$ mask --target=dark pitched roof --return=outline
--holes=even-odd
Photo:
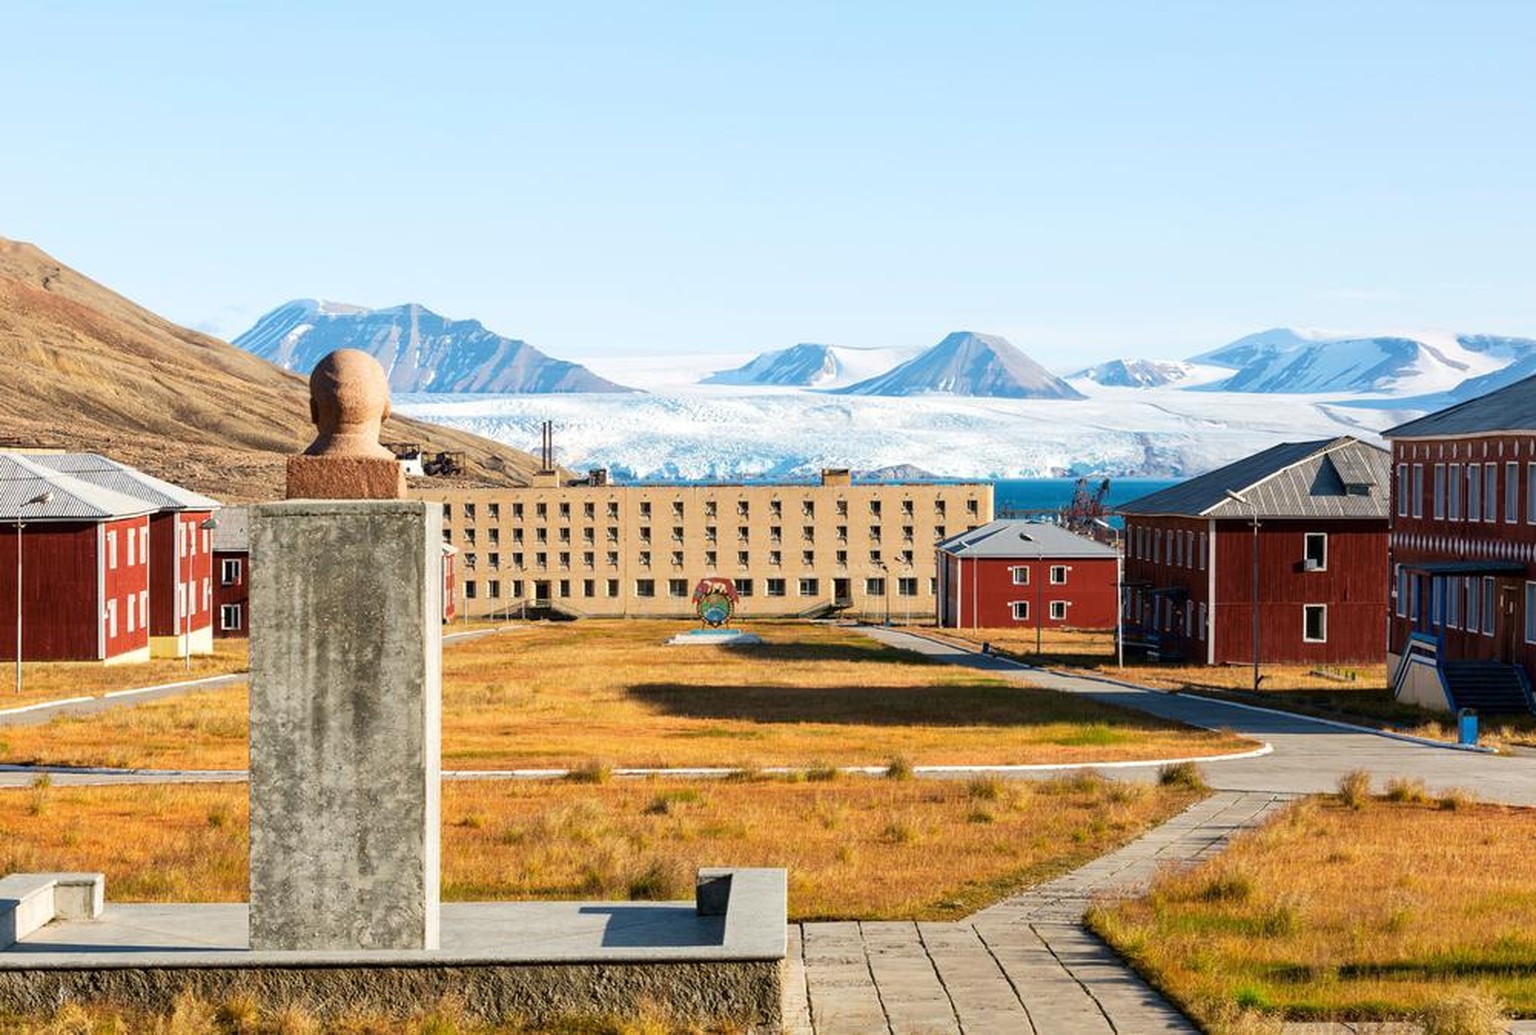
[[[1119,552],[1113,548],[1049,523],[1009,519],[998,519],[966,532],[951,536],[937,544],[937,549],[957,556],[1030,559],[1038,555],[1053,558],[1114,558]]]
[[[1389,505],[1390,455],[1384,450],[1349,436],[1333,439],[1281,444],[1192,479],[1117,507],[1120,514],[1171,515],[1198,517],[1248,517],[1253,511],[1227,495],[1228,491],[1241,495],[1252,503],[1261,518],[1387,518]]]
[[[1536,376],[1528,377],[1499,389],[1383,431],[1383,437],[1433,437],[1488,432],[1536,430]]]

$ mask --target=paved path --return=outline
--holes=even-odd
[[[1333,792],[1342,773],[1365,768],[1381,783],[1395,775],[1419,777],[1434,791],[1457,787],[1471,790],[1481,798],[1513,804],[1536,805],[1536,758],[1503,756],[1458,750],[1452,746],[1433,747],[1396,739],[1374,732],[1344,728],[1323,720],[1188,695],[1163,692],[1092,677],[1067,675],[1030,667],[897,630],[872,627],[864,631],[890,645],[1020,682],[1093,698],[1114,705],[1197,726],[1224,729],[1270,743],[1275,750],[1261,757],[1201,763],[1209,781],[1219,789],[1292,793]],[[1118,777],[1153,779],[1156,771],[1116,770]]]
[[[1144,837],[1073,872],[994,905],[956,923],[811,923],[792,927],[788,1035],[1059,1035],[1197,1031],[1185,1018],[1121,963],[1115,954],[1080,925],[1083,912],[1094,899],[1140,892],[1160,867],[1191,864],[1223,847],[1233,834],[1259,822],[1291,799],[1285,795],[1222,791],[1197,804]]]
[[[1486,799],[1536,805],[1536,759],[1502,757],[1412,743],[1298,716],[1035,669],[897,630],[870,627],[866,633],[890,645],[1009,678],[1203,727],[1225,729],[1273,744],[1267,756],[1201,764],[1218,793],[1127,846],[1071,873],[989,907],[958,923],[817,923],[793,926],[786,1031],[790,1035],[1008,1035],[1194,1033],[1197,1029],[1081,925],[1082,914],[1095,898],[1136,894],[1162,865],[1194,865],[1301,794],[1333,790],[1340,774],[1363,767],[1381,781],[1395,775],[1416,776],[1433,788],[1467,787]],[[1418,1032],[1418,1026],[1285,1025],[1286,1035],[1345,1035],[1357,1032]],[[1119,769],[1116,777],[1155,779],[1153,770]],[[1511,1032],[1536,1033],[1536,1024],[1517,1022]]]

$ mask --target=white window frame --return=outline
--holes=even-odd
[[[1519,520],[1519,511],[1520,489],[1519,482],[1520,466],[1518,462],[1510,461],[1505,464],[1505,481],[1504,524],[1517,524]]]
[[[126,630],[130,635],[136,631],[136,595],[131,593],[125,597],[126,625]]]
[[[226,586],[237,584],[240,580],[242,568],[242,561],[238,558],[225,558],[220,560],[220,572],[221,584]]]
[[[1528,462],[1526,466],[1526,524],[1536,524],[1536,462]]]
[[[1066,620],[1067,614],[1068,601],[1062,600],[1053,600],[1048,602],[1048,617],[1054,621],[1062,621]]]
[[[1466,490],[1464,476],[1464,465],[1457,463],[1449,463],[1447,470],[1447,486],[1448,498],[1447,521],[1458,522],[1464,520]]]
[[[1022,601],[1010,601],[1010,608],[1012,619],[1017,622],[1025,621],[1029,621],[1029,601],[1026,600]]]
[[[1203,531],[1199,533],[1199,570],[1204,571],[1207,565],[1208,542],[1207,533]]]
[[[1206,638],[1207,612],[1207,604],[1202,600],[1198,605],[1197,632],[1197,639],[1203,642]]]
[[[1536,582],[1526,581],[1524,585],[1524,643],[1529,644],[1536,644]]]
[[[1483,523],[1495,523],[1499,520],[1498,507],[1499,468],[1497,464],[1491,462],[1484,464]]]
[[[1432,477],[1433,507],[1431,516],[1436,520],[1444,520],[1446,515],[1446,503],[1447,497],[1445,464],[1441,463],[1433,464]]]
[[[221,604],[219,618],[221,631],[231,631],[240,629],[242,608],[239,603]],[[234,621],[230,621],[230,614],[234,615]]]
[[[1067,565],[1051,565],[1049,573],[1049,582],[1053,585],[1063,585],[1067,583],[1069,568]]]
[[[1422,463],[1414,463],[1412,467],[1411,490],[1411,505],[1412,517],[1419,518],[1423,517],[1424,472]]]
[[[1010,568],[1012,575],[1012,584],[1020,586],[1029,585],[1030,573],[1029,567],[1024,565],[1017,565]]]
[[[1302,641],[1309,643],[1327,643],[1327,605],[1322,603],[1303,604],[1302,625]],[[1308,616],[1310,612],[1319,612],[1321,619],[1321,636],[1313,637],[1308,635]]]
[[[1481,609],[1482,592],[1480,579],[1475,576],[1470,576],[1463,579],[1463,587],[1466,595],[1465,620],[1465,631],[1476,635],[1480,630],[1481,624]]]
[[[108,639],[115,639],[118,634],[117,602],[115,598],[107,601],[106,615]]]
[[[1483,513],[1482,484],[1482,463],[1466,465],[1466,488],[1467,494],[1465,514],[1465,518],[1468,523],[1481,522]]]
[[[1328,534],[1323,532],[1305,532],[1304,537],[1303,561],[1305,570],[1314,571],[1328,571]],[[1322,543],[1322,552],[1321,561],[1316,567],[1306,568],[1306,562],[1311,559],[1310,543],[1316,539],[1320,539]]]
[[[1494,635],[1494,631],[1496,612],[1496,598],[1495,579],[1491,576],[1484,576],[1482,580],[1482,635],[1490,637]]]
[[[1396,511],[1398,517],[1407,517],[1409,512],[1408,508],[1409,480],[1409,469],[1407,464],[1399,463],[1397,470],[1396,486],[1398,497]]]
[[[105,538],[106,542],[108,559],[108,568],[111,570],[116,570],[118,566],[117,535],[115,530],[108,530]]]

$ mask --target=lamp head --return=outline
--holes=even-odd
[[[25,501],[21,506],[45,505],[53,501],[54,495],[51,491],[46,491]]]

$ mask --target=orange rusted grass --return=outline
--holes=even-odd
[[[664,646],[677,622],[583,622],[533,626],[456,645],[444,653],[444,766],[448,769],[574,767],[592,762],[641,767],[882,765],[899,755],[916,764],[1081,762],[1216,754],[1252,746],[1231,735],[1193,730],[1077,697],[1020,685],[882,646],[855,631],[803,623],[765,623],[754,627],[768,642],[755,648]],[[159,767],[238,768],[246,764],[244,688],[199,693],[39,727],[0,729],[1,758],[14,761]]]
[[[1530,928],[1536,909],[1536,871],[1529,862],[1536,835],[1536,810],[1469,804],[1459,797],[1427,802],[1416,794],[1399,794],[1400,803],[1375,798],[1356,810],[1333,798],[1308,799],[1258,831],[1237,840],[1223,855],[1186,873],[1164,876],[1140,899],[1094,910],[1092,925],[1164,991],[1208,1025],[1245,1009],[1297,1020],[1411,1018],[1460,987],[1480,988],[1503,1000],[1516,1014],[1536,1014],[1536,939]]]
[[[896,781],[868,776],[817,781],[660,779],[603,783],[472,781],[446,783],[443,798],[443,892],[451,900],[688,898],[697,867],[711,865],[788,867],[791,915],[797,918],[953,918],[1111,850],[1195,801],[1197,792],[1079,777],[1045,781]],[[81,870],[105,872],[109,896],[118,901],[240,901],[246,897],[247,799],[244,785],[177,785],[173,786],[37,787],[0,792],[0,872]]]

